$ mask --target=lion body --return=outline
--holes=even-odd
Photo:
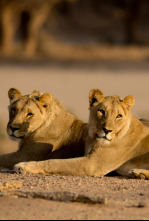
[[[49,160],[38,162],[21,163],[15,166],[15,171],[23,173],[43,173],[71,175],[87,176],[103,176],[107,174],[112,171],[117,170],[120,174],[124,175],[128,175],[138,177],[142,176],[141,172],[145,172],[144,177],[149,179],[147,170],[137,170],[140,169],[148,169],[149,149],[149,128],[147,122],[142,122],[136,119],[132,114],[130,110],[134,104],[135,99],[131,96],[127,96],[123,101],[119,96],[105,97],[101,91],[97,90],[90,91],[90,115],[88,127],[89,129],[88,135],[86,139],[86,153],[84,157],[77,158],[73,159],[59,159]]]
[[[22,162],[34,161],[38,161],[50,159],[62,159],[74,157],[79,157],[84,155],[85,143],[85,137],[87,133],[87,125],[81,121],[76,117],[72,114],[67,111],[59,101],[48,94],[42,94],[38,92],[34,92],[31,94],[26,96],[22,96],[20,92],[14,88],[9,91],[9,96],[11,103],[9,107],[10,119],[7,128],[8,134],[12,140],[19,141],[19,148],[17,152],[5,155],[0,156],[0,167],[13,168],[15,164]]]

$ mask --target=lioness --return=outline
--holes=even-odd
[[[135,170],[136,166],[142,169],[149,167],[147,160],[149,159],[149,137],[149,127],[145,126],[142,122],[136,119],[131,113],[131,109],[134,105],[135,100],[133,96],[128,96],[123,100],[118,96],[111,96],[105,97],[103,93],[99,90],[92,90],[89,97],[90,103],[90,108],[89,129],[88,136],[86,140],[86,155],[83,157],[73,159],[57,160],[50,160],[38,162],[34,162],[22,163],[15,165],[15,171],[19,173],[31,173],[35,174],[38,173],[47,174],[45,173],[54,174],[75,175],[86,176],[84,175],[93,176],[101,176],[105,175],[114,170],[117,170],[120,174],[132,175],[138,177],[142,174],[149,179],[148,172],[141,170]],[[132,159],[133,161],[127,162]],[[146,161],[143,160],[146,158]]]
[[[40,92],[36,91],[29,95],[23,96],[19,90],[15,89],[10,89],[8,93],[10,101],[9,112],[9,122],[7,127],[7,131],[10,138],[15,141],[19,141],[19,149],[17,152],[5,155],[0,156],[0,167],[9,168],[13,168],[15,164],[26,161],[39,161],[54,158],[58,159],[60,158],[64,159],[67,158],[83,156],[85,149],[85,138],[87,134],[87,124],[84,123],[72,114],[67,111],[60,102],[49,94],[41,94]]]

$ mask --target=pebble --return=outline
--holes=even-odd
[[[138,205],[139,208],[144,208],[149,206],[144,202],[140,202]]]

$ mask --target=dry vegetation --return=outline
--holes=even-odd
[[[100,0],[49,0],[20,0],[0,0],[0,28],[1,56],[7,56],[20,58],[20,55],[32,57],[36,55],[61,60],[63,59],[68,60],[71,53],[74,60],[85,59],[95,59],[99,60],[108,58],[107,54],[110,54],[109,59],[111,59],[112,55],[111,48],[108,47],[117,45],[116,53],[114,55],[115,58],[123,57],[127,60],[131,57],[130,54],[147,60],[149,56],[147,45],[149,45],[149,29],[148,23],[149,17],[148,13],[149,7],[149,2],[145,0],[140,1],[138,0]],[[127,47],[134,44],[140,46],[136,49],[135,47],[131,48]],[[122,56],[120,52],[121,49],[120,45],[126,46],[122,48]],[[105,50],[99,46],[106,45]],[[146,49],[142,49],[142,45],[146,45]],[[62,49],[64,53],[64,59],[61,53]],[[109,48],[109,53],[105,53]],[[139,51],[141,51],[142,56],[140,55]],[[131,52],[135,48],[132,54]]]

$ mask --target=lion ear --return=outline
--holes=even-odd
[[[40,91],[36,90],[34,90],[30,96],[32,98],[33,97],[38,101],[39,101],[41,96],[42,96],[42,93]]]
[[[129,110],[134,106],[135,102],[135,98],[132,96],[127,96],[123,101],[123,102],[127,107],[128,111]]]
[[[97,89],[93,89],[93,91],[92,89],[89,95],[89,98],[90,106],[95,106],[99,104],[104,98],[104,96],[103,92]]]
[[[34,95],[37,96],[41,96],[42,94],[40,91],[36,90],[35,89],[32,93],[33,97]]]
[[[18,100],[22,95],[20,91],[14,88],[11,88],[8,92],[8,96],[10,100],[10,103],[12,103]]]
[[[48,109],[50,105],[52,102],[52,95],[48,94],[50,93],[46,93],[42,95],[39,99],[39,100],[42,104],[43,107],[47,109]]]

